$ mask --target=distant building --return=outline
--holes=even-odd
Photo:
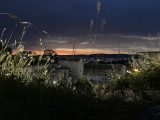
[[[117,64],[85,64],[84,67],[84,75],[88,77],[87,78],[94,82],[106,83],[110,81],[112,79],[117,78],[115,77],[120,77],[125,74],[126,74],[126,67],[125,65]]]
[[[77,80],[83,78],[83,74],[84,66],[83,60],[81,59],[67,58],[69,59],[61,59],[59,60],[59,64],[63,66],[63,67],[67,67],[70,68],[71,72],[72,70],[73,75],[72,76],[73,80]]]
[[[68,82],[68,80],[70,77],[70,72],[69,68],[63,67],[59,67],[61,68],[57,68],[52,74],[53,76],[53,80],[59,82],[61,81]]]

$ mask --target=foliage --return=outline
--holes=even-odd
[[[134,96],[138,96],[138,100],[147,99],[151,99],[146,93],[147,91],[151,91],[160,90],[160,80],[159,76],[160,72],[160,64],[154,61],[146,56],[140,56],[141,58],[140,57],[141,61],[143,57],[143,63],[140,63],[140,61],[138,65],[134,59],[131,61],[134,61],[131,66],[132,70],[131,70],[124,76],[118,79],[114,80],[110,83],[108,84],[107,89],[113,93],[116,91],[120,91],[121,97],[123,101],[125,98],[125,93],[128,91],[134,91],[132,92],[136,95]],[[136,97],[135,101],[137,99]]]
[[[140,70],[141,71],[136,71],[126,75],[123,77],[117,80],[116,81],[116,88],[119,89],[127,89],[127,88],[139,91],[140,90],[159,90],[160,88],[160,80],[159,76],[160,72],[160,66],[159,64],[149,63],[148,63],[144,66],[146,67]]]
[[[144,102],[146,101],[140,102],[128,102],[124,103],[120,101],[113,101],[113,99],[108,100],[104,99],[96,98],[92,95],[85,94],[79,93],[75,90],[71,89],[76,86],[71,86],[62,83],[57,86],[53,85],[49,85],[42,83],[38,84],[33,82],[28,83],[22,82],[22,80],[15,77],[7,77],[1,76],[0,79],[0,120],[30,120],[35,119],[44,120],[50,120],[54,119],[59,120],[67,119],[74,120],[76,119],[81,120],[85,119],[92,120],[107,119],[114,120],[121,119],[126,120],[130,119],[131,120],[135,120],[136,114],[141,111],[149,107],[154,106],[159,104],[159,102]]]
[[[89,81],[90,80],[88,80],[84,78],[85,79],[81,79],[77,81],[74,85],[75,86],[75,90],[77,93],[78,94],[89,95],[87,96],[93,95],[93,87]]]
[[[39,58],[32,57],[34,56],[29,56],[20,52],[15,55],[9,54],[9,55],[4,53],[0,55],[0,66],[1,66],[0,70],[0,74],[3,76],[16,76],[18,78],[23,78],[23,81],[25,81],[29,82],[33,80],[33,78],[43,79],[47,81],[51,80],[51,74],[50,76],[51,71],[48,70],[49,63],[48,65],[48,63],[50,59],[50,57],[45,58],[45,60],[41,59],[44,57],[42,56],[37,57]]]

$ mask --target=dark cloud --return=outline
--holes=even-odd
[[[93,50],[94,48],[94,41],[95,43],[95,49],[103,50],[107,50],[118,51],[119,47],[120,48],[122,52],[136,51],[143,52],[149,48],[147,46],[149,42],[150,45],[149,45],[152,50],[159,50],[159,38],[155,36],[150,39],[148,36],[129,36],[117,34],[100,34],[102,35],[98,35],[96,41],[95,39],[95,35],[91,35],[75,36],[53,36],[49,38],[44,39],[44,41],[43,46],[40,46],[40,42],[36,42],[38,43],[34,46],[37,46],[38,49],[40,47],[44,49],[45,45],[47,48],[54,49],[61,48],[68,49],[66,48],[72,49],[74,44],[76,49],[88,49]]]

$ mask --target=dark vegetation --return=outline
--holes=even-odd
[[[59,85],[53,85],[45,84],[42,82],[34,82],[26,83],[21,81],[24,81],[15,77],[8,77],[0,76],[0,120],[39,120],[62,120],[66,119],[75,120],[81,120],[85,119],[92,120],[106,119],[113,120],[136,120],[137,113],[154,106],[159,105],[160,101],[156,100],[149,99],[145,97],[141,100],[129,101],[123,101],[123,98],[114,96],[114,94],[107,98],[104,97],[107,92],[112,91],[120,90],[131,89],[136,93],[147,90],[159,90],[159,80],[160,80],[158,76],[160,71],[156,68],[141,73],[136,75],[130,75],[126,76],[115,82],[110,84],[105,87],[105,92],[97,92],[103,90],[100,86],[94,92],[94,86],[97,86],[92,84],[87,80],[80,80],[73,84],[60,83]]]

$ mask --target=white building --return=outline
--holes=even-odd
[[[68,82],[68,80],[70,77],[70,70],[67,68],[65,68],[61,67],[57,69],[52,73],[53,77],[53,80],[59,82],[61,81]]]
[[[81,58],[80,60],[77,59],[63,59],[65,60],[60,60],[59,63],[61,65],[64,67],[66,67],[70,69],[72,71],[73,75],[72,74],[73,80],[77,80],[83,78],[83,74],[84,64]]]
[[[84,75],[88,77],[87,78],[94,82],[106,83],[110,81],[111,79],[118,78],[124,75],[125,73],[126,75],[126,67],[125,65],[117,64],[85,64],[84,71]]]

